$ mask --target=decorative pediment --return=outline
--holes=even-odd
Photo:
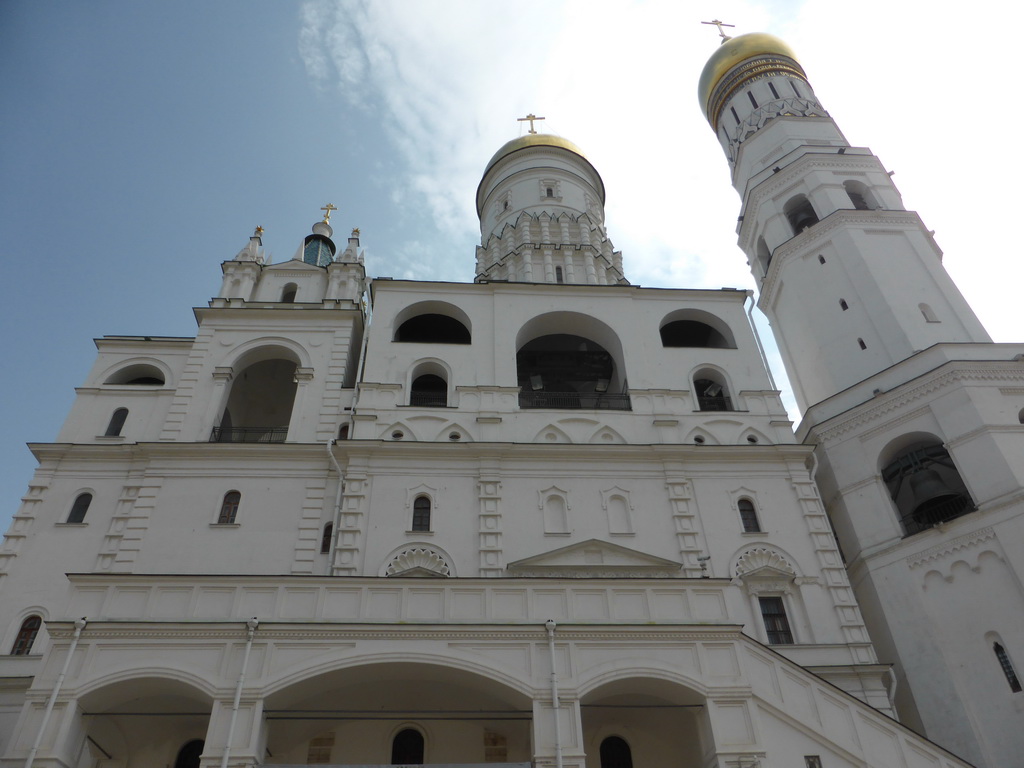
[[[756,547],[743,552],[737,560],[734,573],[751,595],[768,594],[789,593],[797,575],[795,569],[786,557],[780,553],[766,547]]]
[[[322,274],[324,271],[323,267],[320,267],[306,263],[300,259],[291,259],[291,260],[267,266],[264,267],[264,274],[271,272],[280,272],[301,273],[305,272],[315,274]]]
[[[681,563],[655,556],[605,541],[591,539],[527,558],[508,564],[507,570],[517,576],[523,576],[579,578],[631,577],[642,578],[653,577],[664,578],[678,576],[682,567]]]
[[[390,577],[447,577],[451,574],[449,565],[439,553],[428,547],[414,546],[400,552],[394,556],[384,572]]]

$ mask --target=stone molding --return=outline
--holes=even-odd
[[[989,526],[976,531],[957,537],[949,541],[907,557],[906,561],[909,568],[913,569],[925,564],[933,562],[963,550],[980,545],[984,542],[997,538],[994,529]]]

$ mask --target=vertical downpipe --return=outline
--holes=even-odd
[[[560,725],[560,705],[556,667],[555,644],[555,630],[557,625],[554,620],[549,619],[545,624],[548,640],[551,669],[551,691],[554,720],[554,731],[556,758],[556,768],[563,768],[562,743]]]
[[[88,621],[83,617],[75,621],[75,628],[72,640],[63,667],[56,680],[45,709],[38,733],[25,763],[25,768],[31,768],[42,741],[48,723],[64,680],[83,630]]]
[[[234,696],[231,716],[220,768],[227,768],[230,755],[231,745],[239,708],[241,696],[255,631],[259,623],[258,618],[254,617],[247,621],[247,638],[243,661]]]

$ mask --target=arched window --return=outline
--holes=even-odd
[[[297,292],[297,285],[293,283],[287,283],[282,290],[281,301],[283,303],[295,303]]]
[[[756,509],[752,501],[745,498],[739,500],[737,504],[741,519],[743,531],[749,533],[761,531]]]
[[[851,202],[855,210],[874,210],[879,207],[872,193],[863,183],[858,181],[848,180],[843,183],[844,187]]]
[[[772,255],[763,236],[759,236],[756,245],[756,257],[761,269],[763,277],[767,275],[772,258]]]
[[[845,299],[840,299],[840,306],[842,311],[846,311],[849,309],[849,305]]]
[[[411,728],[405,728],[394,737],[392,746],[391,765],[424,765],[424,739],[420,732]]]
[[[23,621],[11,650],[11,655],[20,656],[29,655],[42,623],[41,617],[37,615],[31,615]]]
[[[404,321],[399,327],[395,336],[395,341],[400,342],[462,344],[471,344],[471,334],[466,325],[458,319],[447,315],[429,313],[431,314],[421,314]]]
[[[935,438],[911,444],[882,468],[881,474],[900,517],[900,521],[907,537],[971,512],[976,508],[948,451]]]
[[[200,764],[200,760],[205,745],[204,741],[200,739],[196,739],[188,742],[180,749],[173,768],[199,768]]]
[[[222,505],[218,517],[217,524],[224,525],[235,524],[240,503],[241,495],[239,491],[229,491],[223,498]]]
[[[347,440],[349,437],[349,424],[345,423],[347,424],[343,424],[339,427],[338,438],[340,440]]]
[[[93,497],[91,493],[86,492],[77,496],[73,504],[67,519],[67,523],[83,523]]]
[[[156,366],[141,363],[124,367],[112,375],[103,383],[107,385],[128,385],[161,386],[166,382],[163,374]]]
[[[410,396],[410,405],[424,407],[447,407],[447,382],[440,376],[433,374],[425,374],[417,377],[412,381]]]
[[[812,205],[804,195],[797,195],[786,203],[784,207],[784,213],[791,226],[794,235],[797,235],[819,222],[819,219]]]
[[[600,746],[600,764],[601,768],[633,768],[633,764],[629,745],[625,740],[617,736],[612,736],[603,740]]]
[[[425,496],[420,496],[415,499],[413,504],[412,531],[431,531],[431,502],[429,498]]]
[[[210,439],[214,442],[277,443],[287,440],[289,423],[297,389],[296,375],[297,365],[295,360],[282,357],[271,357],[250,364],[235,372],[228,399],[219,426],[214,428]]]
[[[997,642],[993,646],[993,650],[1010,687],[1012,692],[1021,692],[1022,688],[1011,661],[1008,655],[1002,645]]]
[[[926,303],[920,303],[918,307],[927,323],[936,323],[940,322],[931,307]]]
[[[694,379],[694,388],[696,392],[700,411],[733,411],[733,404],[724,383],[717,378],[710,378],[708,373],[704,372],[703,377]]]
[[[320,554],[327,554],[330,552],[333,535],[333,523],[328,523],[324,526],[321,539],[320,550]]]
[[[112,415],[105,432],[104,436],[109,437],[120,436],[123,427],[129,412],[127,408],[122,407],[115,410]]]
[[[555,272],[556,282],[562,284],[560,283],[564,283],[564,277],[563,268],[560,266],[555,266]]]

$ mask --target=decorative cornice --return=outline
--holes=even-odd
[[[987,527],[958,537],[951,540],[935,546],[921,552],[907,557],[906,562],[911,569],[953,554],[959,551],[979,545],[986,541],[997,538],[994,529]]]
[[[1022,378],[1022,371],[984,367],[965,367],[949,370],[950,366],[961,364],[965,361],[947,360],[935,368],[918,377],[919,384],[909,386],[904,384],[880,396],[859,404],[839,415],[811,427],[811,431],[821,442],[828,442],[917,400],[953,383],[971,381],[992,381]],[[825,428],[821,428],[821,424],[830,424]],[[1006,361],[995,361],[1001,364]]]

